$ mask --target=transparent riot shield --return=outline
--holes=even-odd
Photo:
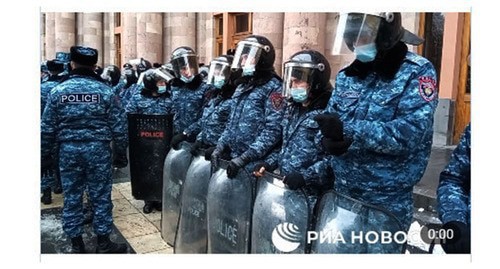
[[[192,155],[190,152],[191,145],[187,142],[181,142],[178,150],[171,149],[165,160],[163,172],[163,193],[162,206],[161,231],[163,239],[170,245],[174,246],[177,231],[180,209],[182,188],[185,180],[186,174],[192,159]]]
[[[220,161],[218,168],[212,176],[208,187],[207,200],[208,241],[207,250],[208,253],[249,253],[251,216],[255,186],[255,177],[251,175],[244,169],[240,169],[236,177],[232,179],[228,178],[226,173],[227,161]]]
[[[187,172],[185,181],[182,189],[181,210],[174,251],[176,253],[207,253],[207,225],[206,218],[207,196],[208,187],[211,175],[211,166],[210,162],[205,160],[203,152],[195,157],[192,161]]]
[[[357,254],[374,253],[378,254],[395,253],[404,253],[406,237],[401,224],[392,213],[382,208],[365,203],[334,191],[329,191],[322,198],[319,207],[315,231],[308,233],[308,240],[311,244],[311,253],[352,253]]]
[[[259,186],[253,209],[251,239],[251,253],[306,253],[306,236],[309,225],[310,213],[309,207],[306,195],[302,189],[295,190],[291,190],[285,187],[282,181],[282,177],[267,172],[259,181]]]
[[[162,198],[163,172],[163,164],[166,156],[170,148],[170,141],[172,137],[172,125],[173,115],[154,115],[128,114],[129,153],[130,163],[130,171],[132,194],[135,199],[144,200],[160,201]]]

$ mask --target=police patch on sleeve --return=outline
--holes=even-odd
[[[274,110],[278,110],[277,111],[282,109],[284,102],[284,97],[279,93],[275,92],[271,94],[270,97],[271,104]]]
[[[433,100],[436,96],[437,95],[436,86],[436,81],[431,77],[425,76],[421,76],[423,77],[419,77],[419,92],[421,96],[424,100],[428,102]]]
[[[100,95],[98,94],[76,93],[74,94],[64,94],[60,96],[60,103],[63,104],[91,104],[100,103]]]

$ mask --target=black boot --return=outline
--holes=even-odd
[[[148,214],[152,212],[154,205],[155,204],[151,201],[145,201],[145,204],[143,208],[143,212],[146,214]]]
[[[51,188],[50,187],[48,188],[44,190],[43,189],[43,194],[41,198],[41,202],[46,205],[51,204],[52,202],[51,192]]]
[[[54,189],[54,193],[57,194],[61,194],[62,192],[62,185],[60,179],[57,179],[56,177],[56,183]]]
[[[108,235],[97,235],[98,244],[97,245],[96,253],[101,254],[112,254],[123,253],[127,253],[127,246],[126,244],[116,243],[112,242],[109,237],[109,233]]]
[[[71,253],[76,254],[81,254],[86,253],[85,248],[85,247],[82,236],[81,235],[73,238],[71,238],[71,240],[72,246]]]
[[[162,202],[158,201],[155,201],[154,203],[154,207],[156,211],[162,212]]]

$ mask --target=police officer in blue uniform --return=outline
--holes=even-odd
[[[280,124],[283,117],[284,99],[281,94],[282,80],[274,71],[275,50],[271,42],[265,36],[252,35],[239,42],[237,46],[232,66],[234,70],[242,69],[242,77],[236,81],[237,87],[232,98],[234,103],[231,110],[231,115],[212,155],[212,160],[215,164],[224,152],[230,151],[231,160],[227,168],[227,174],[229,178],[234,178],[240,169],[245,167],[249,173],[253,172],[256,161],[263,160],[272,150],[278,146],[281,139],[281,128]]]
[[[450,229],[454,231],[454,236],[451,240],[447,240],[442,246],[446,253],[461,253],[463,254],[470,253],[470,216],[471,209],[470,182],[471,172],[470,168],[471,154],[471,128],[469,123],[462,135],[459,143],[453,152],[449,163],[441,173],[437,193],[438,209],[439,217],[443,224],[442,229],[446,231]]]
[[[437,102],[436,72],[432,64],[426,59],[408,50],[406,43],[414,45],[422,44],[423,40],[403,28],[400,13],[382,12],[384,13],[347,13],[340,16],[333,52],[340,53],[344,49],[355,53],[356,59],[348,66],[340,71],[336,78],[335,88],[326,110],[326,114],[316,117],[321,129],[321,142],[326,151],[333,155],[332,166],[336,176],[335,187],[337,191],[362,201],[385,208],[394,214],[401,223],[404,231],[408,230],[411,223],[413,212],[412,188],[421,179],[428,162],[431,149],[433,130],[433,117]]]
[[[41,84],[41,116],[45,107],[47,98],[49,93],[51,89],[58,85],[63,78],[64,77],[63,72],[65,71],[65,67],[64,62],[61,62],[56,59],[47,61],[46,65],[49,73],[49,77]],[[52,204],[52,199],[51,193],[54,189],[54,193],[61,193],[62,189],[57,170],[57,165],[55,162],[51,168],[42,170],[41,189],[43,194],[41,198],[41,202],[45,204]],[[53,153],[55,156],[56,152]]]
[[[213,151],[222,133],[229,118],[233,101],[231,98],[236,88],[235,81],[241,76],[241,72],[232,72],[231,67],[233,56],[229,55],[222,55],[211,61],[207,77],[207,84],[212,85],[215,89],[209,97],[209,100],[203,111],[202,117],[196,123],[192,125],[187,129],[193,133],[197,132],[196,141],[191,148],[194,155],[200,148],[206,150],[206,159],[210,161],[210,155]]]
[[[42,143],[42,167],[46,166],[50,159],[51,153],[58,143],[59,147],[60,171],[64,194],[63,221],[63,231],[71,238],[72,246],[71,253],[86,253],[85,246],[82,238],[84,217],[83,212],[83,193],[86,187],[94,210],[93,228],[97,236],[97,253],[124,253],[128,250],[126,245],[112,242],[109,237],[112,229],[112,209],[113,205],[111,200],[112,180],[112,159],[110,141],[114,142],[118,150],[125,152],[127,145],[127,129],[124,111],[112,90],[93,70],[93,66],[97,63],[98,51],[90,47],[78,46],[73,46],[70,51],[72,70],[68,78],[52,89],[47,99],[47,104],[42,117],[41,127]]]
[[[194,142],[199,131],[195,126],[191,127],[194,124],[201,118],[203,112],[203,108],[208,102],[210,92],[212,88],[204,82],[198,71],[199,66],[196,53],[191,47],[183,46],[175,49],[172,53],[170,62],[176,78],[170,83],[171,89],[174,114],[173,124],[174,128],[174,135],[171,142],[172,148],[177,149],[181,141]]]
[[[331,70],[328,60],[319,51],[305,50],[292,55],[288,61],[284,63],[284,79],[283,96],[288,100],[283,121],[281,122],[282,134],[282,146],[279,154],[271,154],[264,163],[257,164],[255,175],[260,177],[265,170],[272,171],[275,167],[279,167],[280,173],[285,176],[283,181],[290,189],[294,190],[303,187],[308,197],[310,208],[313,209],[319,196],[326,190],[333,188],[333,171],[329,165],[320,161],[328,157],[326,153],[316,139],[319,132],[319,126],[314,117],[324,112],[332,92],[332,86],[330,82]]]
[[[144,74],[142,83],[143,85],[140,94],[133,95],[126,108],[127,113],[150,115],[165,115],[172,114],[172,107],[173,107],[169,92],[167,90],[167,84],[172,78],[168,72],[162,72],[161,69],[148,69]],[[161,201],[146,201],[142,211],[146,214],[151,213],[154,207],[157,211],[161,211],[162,207]]]

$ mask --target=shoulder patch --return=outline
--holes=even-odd
[[[277,111],[282,109],[284,104],[284,98],[280,93],[274,92],[270,95],[270,98],[271,104],[274,110],[278,110]]]
[[[426,76],[422,76],[420,77],[419,78],[419,92],[421,96],[424,100],[428,102],[433,100],[436,96],[437,95],[436,86],[436,81],[431,77]]]

